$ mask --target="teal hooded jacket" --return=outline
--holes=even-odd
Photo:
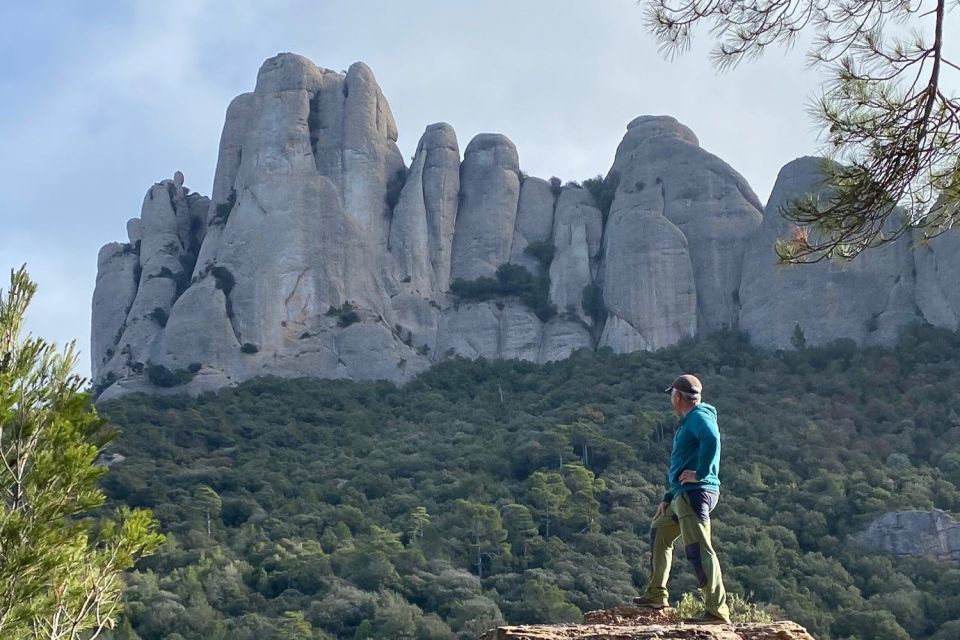
[[[718,476],[721,447],[716,407],[705,403],[700,403],[687,413],[681,421],[674,437],[667,481],[667,491],[664,496],[664,502],[670,502],[682,492],[698,489],[719,493],[720,481]],[[698,479],[696,483],[681,484],[679,476],[686,469],[694,470]]]

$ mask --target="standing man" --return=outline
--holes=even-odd
[[[671,394],[672,409],[681,419],[673,441],[666,492],[654,515],[650,533],[651,555],[651,577],[645,594],[633,600],[637,605],[657,609],[669,607],[667,586],[676,538],[682,536],[686,555],[696,575],[704,598],[706,613],[697,622],[717,624],[730,623],[719,561],[711,543],[710,513],[717,504],[720,484],[718,476],[720,455],[720,438],[715,407],[701,402],[702,384],[694,375],[681,375],[665,390]]]

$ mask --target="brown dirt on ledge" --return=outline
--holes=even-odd
[[[801,625],[787,621],[764,623],[737,623],[729,625],[698,625],[679,621],[675,609],[654,610],[631,607],[617,607],[610,609],[590,612],[584,615],[584,623],[577,624],[504,626],[488,631],[480,640],[815,640]]]

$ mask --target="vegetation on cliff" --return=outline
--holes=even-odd
[[[924,559],[898,559],[858,547],[852,536],[880,512],[901,509],[960,509],[959,334],[915,328],[894,349],[856,348],[850,341],[789,352],[757,352],[740,334],[728,333],[652,353],[583,352],[544,367],[514,361],[442,363],[401,389],[385,383],[263,379],[197,398],[132,396],[104,404],[103,411],[124,433],[112,446],[125,457],[106,477],[106,489],[115,501],[153,509],[168,539],[157,555],[141,562],[127,592],[128,614],[114,638],[231,638],[476,638],[496,624],[577,621],[588,610],[624,604],[646,582],[649,519],[660,497],[674,424],[662,387],[680,370],[702,375],[706,399],[718,407],[723,435],[722,496],[715,514],[715,535],[728,589],[806,626],[818,638],[947,638],[960,624],[960,569]],[[672,584],[675,600],[696,589],[692,573],[678,556]]]

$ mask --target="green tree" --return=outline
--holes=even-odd
[[[218,493],[208,485],[201,485],[194,490],[194,503],[205,519],[206,531],[208,537],[212,535],[212,517],[219,517],[222,507],[222,501]]]
[[[514,503],[503,506],[501,510],[503,521],[508,533],[508,539],[514,554],[522,557],[524,565],[526,566],[529,543],[540,534],[528,507]]]
[[[545,528],[544,536],[549,539],[551,522],[554,522],[564,517],[566,513],[566,508],[570,495],[570,491],[565,484],[563,478],[559,473],[538,471],[531,475],[529,482],[528,496],[535,512]]]
[[[98,520],[91,515],[105,500],[97,482],[108,470],[95,462],[111,438],[83,390],[84,380],[72,373],[77,358],[72,344],[61,352],[40,338],[21,336],[25,313],[37,289],[24,268],[12,273],[6,296],[0,295],[0,492],[0,638],[15,640],[31,638],[70,639],[88,638],[113,625],[121,609],[122,574],[140,557],[153,553],[163,540],[149,511],[122,509],[111,517]]]
[[[417,506],[412,509],[408,516],[407,530],[406,532],[409,538],[414,541],[422,538],[425,527],[430,523],[430,516],[425,506]]]
[[[456,506],[468,538],[468,543],[473,555],[478,577],[483,578],[484,558],[500,557],[509,554],[508,547],[505,543],[507,536],[498,510],[493,506],[461,499],[457,499]]]
[[[960,70],[960,61],[948,59],[946,17],[958,4],[950,0],[923,2],[875,2],[871,0],[750,0],[739,2],[645,0],[648,26],[669,53],[687,50],[694,28],[706,22],[717,41],[711,53],[721,69],[758,56],[770,46],[793,44],[802,30],[816,33],[808,55],[813,64],[824,67],[830,78],[812,109],[824,132],[830,153],[842,163],[824,162],[823,169],[833,193],[823,199],[801,199],[782,213],[798,225],[798,232],[777,246],[781,259],[796,262],[816,261],[834,256],[853,257],[865,249],[897,238],[915,227],[925,239],[950,230],[960,218],[960,99],[951,93],[950,81]]]
[[[271,637],[271,640],[313,640],[314,636],[312,626],[304,617],[303,613],[298,611],[285,611],[283,615],[276,631]]]
[[[599,502],[595,495],[605,490],[605,482],[601,479],[597,479],[591,471],[578,464],[568,464],[563,466],[563,480],[570,493],[567,503],[567,516],[569,523],[576,533],[595,532],[599,530]]]

